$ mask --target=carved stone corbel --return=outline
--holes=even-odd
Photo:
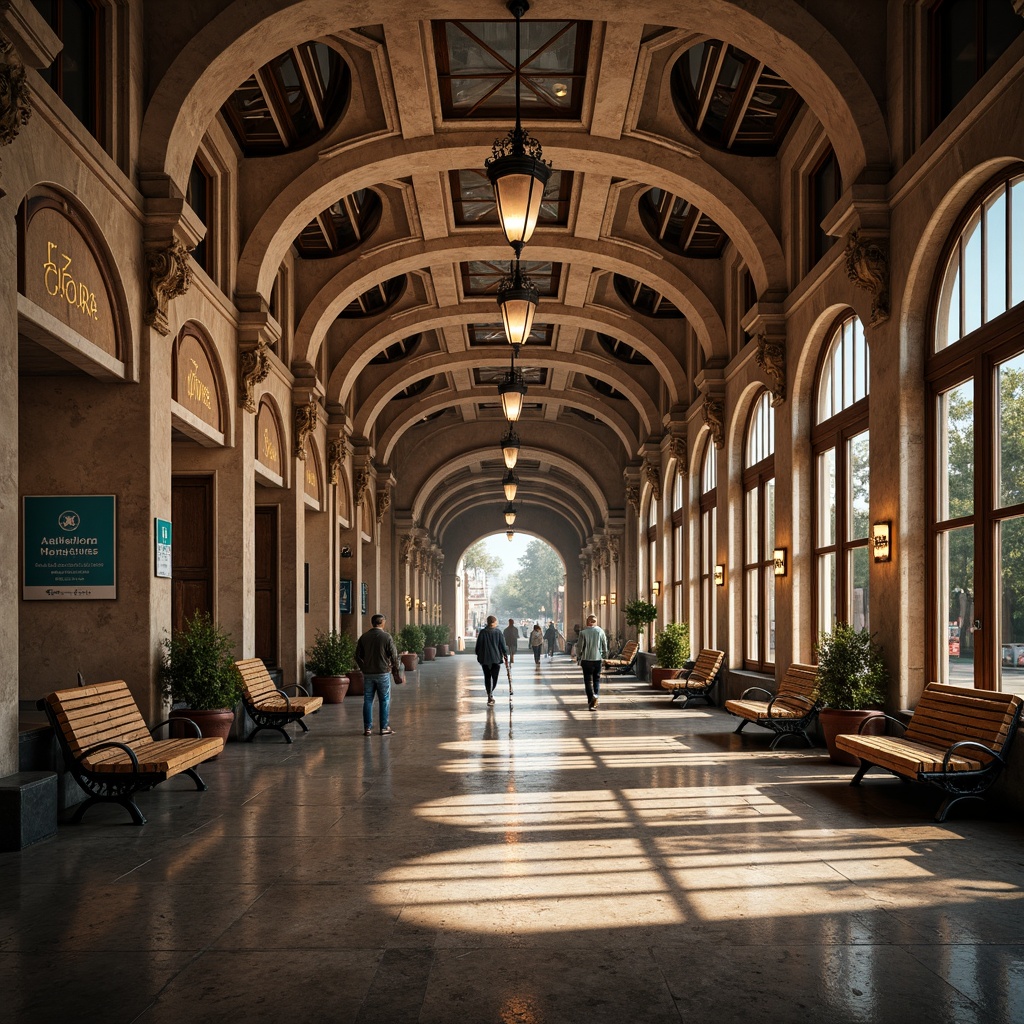
[[[762,333],[757,336],[757,347],[756,362],[766,376],[768,388],[772,396],[771,406],[777,407],[785,401],[786,395],[786,382],[785,345],[779,341],[769,339],[767,334]]]
[[[151,326],[164,336],[171,333],[167,313],[169,300],[186,293],[191,284],[192,274],[187,257],[193,249],[176,238],[170,245],[162,249],[147,249],[145,255],[149,274],[148,285],[147,305],[143,320],[147,326]]]
[[[633,509],[638,516],[640,512],[640,490],[639,485],[631,484],[626,486],[625,496],[627,501]]]
[[[328,441],[328,459],[329,483],[336,486],[340,483],[342,466],[347,453],[347,446],[344,438],[339,437]]]
[[[30,119],[32,111],[28,99],[28,92],[25,82],[25,67],[13,52],[13,44],[8,40],[0,37],[0,146],[10,145]]]
[[[256,348],[239,353],[239,392],[240,404],[245,411],[254,414],[258,411],[255,398],[255,387],[265,381],[270,370],[269,348],[265,340],[260,340]]]
[[[391,495],[389,490],[378,491],[376,494],[376,522],[380,524],[391,504]]]
[[[889,255],[887,243],[883,240],[861,240],[857,230],[850,234],[844,253],[848,278],[855,285],[869,292],[872,298],[869,326],[876,327],[888,320],[890,315],[889,276]]]
[[[722,402],[712,396],[710,392],[705,393],[701,412],[705,424],[709,430],[716,448],[722,449],[724,445],[724,411]]]
[[[645,462],[644,467],[644,473],[647,480],[651,487],[653,499],[656,501],[660,500],[661,494],[661,481],[659,468],[650,462]]]
[[[673,434],[670,439],[669,444],[669,452],[671,456],[676,459],[677,465],[677,472],[684,473],[688,472],[688,443],[685,435]]]
[[[315,429],[318,421],[319,406],[316,400],[311,396],[307,402],[296,406],[294,411],[295,435],[294,454],[297,459],[304,461],[306,457],[306,440]]]
[[[619,538],[616,536],[607,537],[607,547],[613,563],[617,564],[619,560]]]
[[[401,537],[399,546],[400,554],[400,562],[403,564],[409,564],[413,540],[411,536],[407,534]]]
[[[354,487],[357,505],[363,505],[370,480],[369,466],[360,466],[356,468],[354,476]]]

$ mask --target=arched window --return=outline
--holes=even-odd
[[[684,590],[685,572],[684,549],[684,508],[685,474],[680,468],[675,473],[672,495],[673,578],[673,620],[679,622],[684,621]]]
[[[774,462],[775,440],[774,410],[768,392],[763,392],[755,403],[748,423],[744,457],[744,594],[746,630],[744,639],[745,667],[754,671],[771,672],[775,662],[775,580],[773,566],[775,539],[775,471]]]
[[[850,623],[855,629],[869,628],[869,508],[868,353],[861,322],[855,315],[846,315],[834,328],[820,362],[812,442],[814,454],[816,503],[814,525],[816,572],[816,631],[831,629],[836,622]]]
[[[713,442],[709,440],[703,457],[701,471],[700,528],[701,629],[701,647],[716,648],[716,599],[717,589],[714,578],[717,553],[717,450]]]
[[[931,550],[929,591],[933,596],[930,679],[993,689],[1024,689],[1024,263],[1019,256],[1024,239],[1024,175],[1019,167],[988,184],[967,210],[951,242],[935,304],[934,347],[928,363],[931,459],[934,475],[930,493]]]

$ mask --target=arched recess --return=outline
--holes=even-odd
[[[368,438],[380,414],[393,397],[413,382],[439,373],[483,367],[506,368],[509,361],[508,351],[497,349],[484,351],[476,350],[459,353],[437,352],[403,361],[361,401],[354,423],[354,432]],[[606,382],[628,398],[639,417],[644,430],[648,434],[652,432],[659,417],[659,411],[650,394],[633,379],[616,373],[616,367],[605,358],[592,354],[549,351],[535,360],[532,353],[522,357],[523,361],[537,364],[545,368],[560,367],[573,372],[584,373]],[[555,392],[533,385],[527,399],[534,402],[547,394],[556,402],[564,392]],[[474,397],[478,400],[482,397],[478,392]]]
[[[204,325],[196,320],[188,320],[180,328],[171,347],[172,399],[178,407],[172,406],[172,419],[174,427],[206,447],[230,444],[231,430],[231,410],[225,377],[216,346]]]
[[[100,380],[136,380],[135,351],[127,328],[130,323],[124,286],[100,226],[86,208],[70,193],[51,185],[38,184],[28,191],[18,209],[18,293],[30,302],[19,304],[18,331],[28,338]]]
[[[493,529],[505,529],[501,515],[505,499],[495,502],[493,496],[488,497],[471,490],[466,490],[459,494],[453,495],[448,505],[436,519],[435,525],[438,536],[444,536],[451,524],[464,515],[474,514],[484,516],[494,524]],[[532,501],[534,495],[524,491],[525,498],[531,500],[531,513],[540,508],[549,516],[557,516],[572,532],[575,543],[582,544],[589,531],[580,512],[561,500],[549,497],[541,492],[536,494],[536,502]],[[517,527],[527,522],[533,523],[537,517],[531,514],[517,519]]]
[[[337,515],[341,526],[345,528],[351,528],[353,524],[353,514],[352,495],[347,474],[343,466],[338,476],[337,491]]]
[[[485,318],[496,318],[497,310],[492,302],[475,301],[436,309],[422,307],[381,320],[347,347],[334,368],[326,385],[327,398],[345,405],[359,376],[373,357],[403,338],[419,332],[481,322]],[[543,299],[538,309],[536,322],[596,331],[619,338],[650,359],[665,384],[672,404],[686,393],[687,377],[675,351],[634,315],[628,318],[621,311],[590,305],[578,309]]]
[[[480,394],[468,393],[458,396],[447,390],[426,396],[411,403],[409,412],[400,420],[393,421],[377,440],[377,448],[382,462],[388,463],[394,451],[398,438],[425,418],[438,411],[477,405],[481,400]],[[623,416],[609,410],[609,403],[601,400],[599,395],[585,396],[581,393],[559,393],[557,400],[562,407],[588,413],[613,430],[630,459],[638,448],[639,442],[633,429]],[[493,419],[497,437],[504,428],[504,421]],[[539,421],[525,419],[520,421],[523,426]]]
[[[290,484],[289,467],[293,460],[287,456],[290,452],[290,441],[284,429],[284,421],[279,407],[272,394],[266,393],[260,399],[257,409],[256,420],[254,460],[270,483],[287,488]]]
[[[304,309],[295,333],[295,347],[298,359],[313,366],[326,334],[341,312],[351,301],[371,288],[401,274],[424,270],[441,262],[453,265],[472,260],[507,261],[509,250],[490,231],[424,240],[413,237],[349,263],[326,282]],[[708,295],[674,262],[650,249],[633,244],[627,246],[609,239],[591,240],[575,236],[560,243],[536,235],[530,247],[529,259],[557,263],[590,263],[595,270],[623,274],[641,281],[668,297],[680,310],[692,326],[707,358],[726,352],[726,333],[719,311]]]

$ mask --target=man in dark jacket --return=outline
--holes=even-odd
[[[497,627],[497,618],[492,615],[487,617],[487,625],[477,636],[475,650],[477,660],[483,667],[488,706],[494,704],[493,691],[496,686],[501,665],[508,655],[508,649],[503,634]]]
[[[544,638],[547,642],[547,654],[548,658],[553,658],[558,637],[558,631],[553,621],[550,621],[548,626],[544,634]]]
[[[375,694],[379,697],[381,735],[390,735],[394,733],[389,724],[391,672],[400,672],[401,666],[396,645],[391,635],[385,631],[386,617],[380,614],[374,614],[371,619],[371,629],[362,634],[357,641],[355,657],[357,667],[364,672],[364,692],[363,713],[364,735],[372,735],[373,703]]]

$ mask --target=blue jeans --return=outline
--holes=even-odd
[[[593,704],[599,695],[600,685],[600,676],[602,665],[601,660],[593,661],[584,660],[580,662],[582,669],[588,704]]]
[[[388,728],[391,690],[391,673],[373,674],[365,673],[364,680],[363,720],[365,730],[372,728],[374,695],[378,694],[380,706],[380,724],[381,730]]]

